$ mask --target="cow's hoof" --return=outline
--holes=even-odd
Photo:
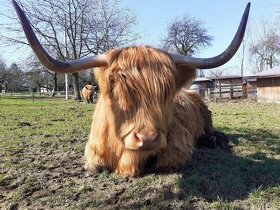
[[[94,165],[92,169],[92,172],[95,173],[101,173],[105,171],[108,172],[108,168],[104,166],[100,165]]]
[[[89,164],[91,165],[87,164],[85,166],[85,170],[88,171],[89,171],[95,174],[98,173],[102,173],[104,171],[108,171],[107,167],[100,165],[95,165]]]
[[[227,135],[222,132],[216,131],[212,132],[214,133],[204,135],[199,138],[197,143],[197,147],[200,148],[204,147],[213,149],[219,147],[226,150],[232,148],[234,145],[234,143],[229,139]]]
[[[225,133],[217,131],[213,132],[212,135],[216,140],[216,145],[223,149],[229,149],[233,147],[234,145],[234,144],[228,137]]]

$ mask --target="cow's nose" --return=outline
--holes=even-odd
[[[150,149],[154,148],[157,144],[159,138],[159,134],[155,132],[149,132],[145,133],[141,132],[137,132],[134,137],[137,142],[137,144],[140,148],[145,149]]]

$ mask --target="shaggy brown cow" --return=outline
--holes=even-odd
[[[214,130],[212,125],[211,114],[198,95],[185,91],[184,87],[190,85],[195,76],[195,68],[205,69],[219,66],[227,62],[235,53],[239,47],[244,34],[248,17],[250,4],[247,5],[238,30],[229,47],[221,54],[212,58],[196,58],[170,54],[160,50],[145,46],[136,46],[113,50],[102,55],[94,56],[75,61],[61,62],[53,59],[43,49],[32,30],[25,16],[17,4],[13,1],[29,43],[40,60],[47,68],[57,72],[68,73],[80,71],[95,66],[95,73],[100,89],[100,94],[95,111],[89,140],[86,145],[85,152],[85,166],[89,171],[97,166],[102,166],[118,173],[130,176],[140,175],[152,156],[155,161],[155,167],[176,167],[184,165],[191,155],[199,137],[206,134],[211,134]]]
[[[82,97],[85,98],[83,99],[87,101],[87,103],[93,103],[93,99],[95,88],[94,86],[90,85],[85,85],[82,90]]]

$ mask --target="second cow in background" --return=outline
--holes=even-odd
[[[86,85],[82,90],[82,96],[87,103],[93,103],[93,99],[95,88],[94,86],[90,85]]]

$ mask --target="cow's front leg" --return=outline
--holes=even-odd
[[[127,176],[137,176],[141,174],[143,172],[144,168],[143,164],[139,158],[139,155],[138,155],[134,153],[136,152],[127,150],[123,152],[120,158],[116,168],[115,171],[116,173],[121,174]]]
[[[86,170],[95,172],[99,173],[107,169],[107,167],[103,157],[100,155],[100,151],[97,149],[96,145],[93,144],[89,142],[86,144],[84,157],[85,159],[85,168]]]
[[[175,168],[183,166],[189,159],[193,151],[193,146],[190,144],[180,144],[170,143],[166,148],[162,150],[155,165],[156,168]]]
[[[156,168],[177,168],[183,166],[186,162],[188,158],[187,158],[185,154],[181,154],[181,155],[177,153],[176,156],[177,157],[174,157],[174,153],[171,153],[172,154],[170,157],[170,153],[163,153],[163,154],[160,155],[155,165]]]

